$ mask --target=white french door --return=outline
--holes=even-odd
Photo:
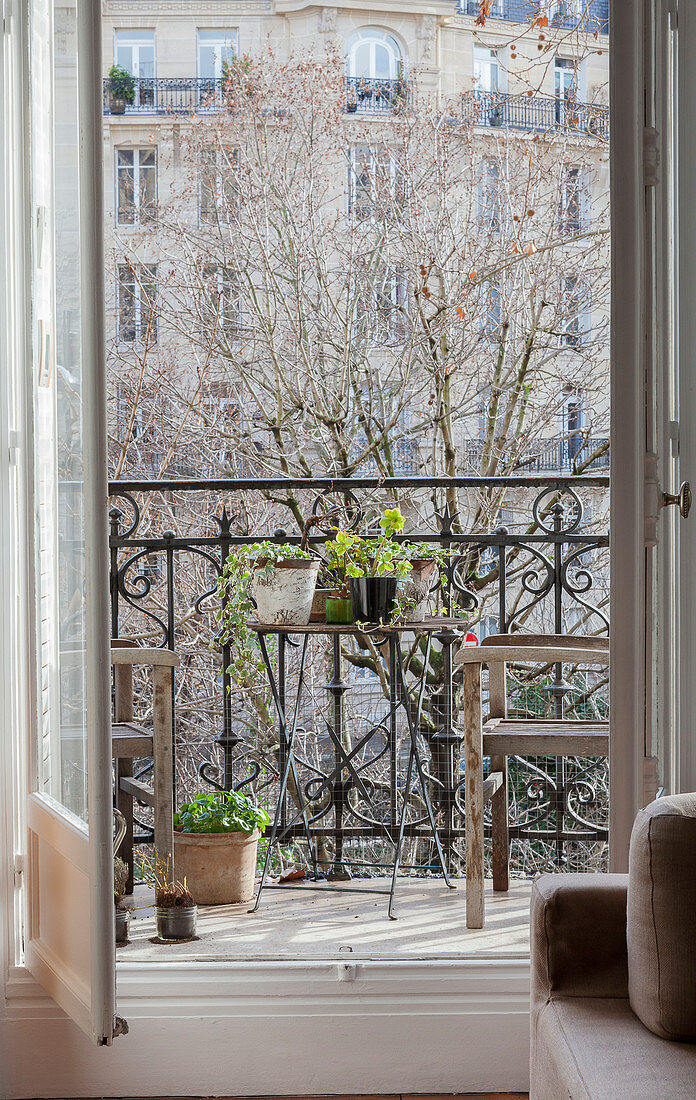
[[[26,7],[27,20],[14,20],[12,33],[21,37],[26,49],[14,53],[29,63],[5,92],[10,98],[29,88],[23,122],[25,139],[6,144],[2,154],[10,177],[13,159],[24,157],[24,193],[18,187],[3,211],[5,218],[19,215],[26,229],[24,307],[27,356],[6,362],[24,412],[23,423],[13,427],[21,444],[16,511],[24,552],[22,570],[27,578],[26,620],[21,626],[26,648],[6,655],[26,681],[25,729],[15,730],[16,737],[26,736],[25,841],[25,965],[61,1007],[99,1044],[110,1045],[115,1031],[112,822],[109,681],[108,555],[106,537],[106,437],[103,369],[103,289],[99,7],[87,0],[32,0]]]

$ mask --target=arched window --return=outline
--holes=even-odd
[[[400,48],[395,38],[386,32],[372,29],[360,29],[348,40],[346,53],[348,77],[381,80],[397,80],[403,77],[403,61]]]

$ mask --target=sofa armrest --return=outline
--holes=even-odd
[[[628,985],[626,931],[627,875],[609,874],[549,874],[542,876],[534,883],[531,898],[531,996],[532,1010],[538,1009],[555,995],[567,997],[628,997]]]

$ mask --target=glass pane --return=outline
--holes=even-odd
[[[381,79],[388,79],[392,76],[391,65],[391,54],[387,47],[381,43],[374,43],[374,77]]]
[[[370,62],[371,44],[368,42],[362,42],[355,50],[353,57],[354,76],[359,77],[370,77],[373,75],[371,71]]]
[[[40,213],[35,295],[38,302],[38,329],[34,365],[35,395],[39,570],[37,602],[40,663],[37,787],[83,819],[87,819],[87,764],[85,698],[84,554],[80,264],[78,148],[78,105],[75,9],[56,2],[54,10],[54,55],[55,105],[53,133],[47,127],[40,92],[33,91],[33,156],[38,169],[32,175],[33,199]]]

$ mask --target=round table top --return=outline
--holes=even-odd
[[[467,620],[460,618],[450,618],[442,616],[434,616],[419,622],[375,624],[331,624],[324,622],[311,622],[304,626],[279,624],[264,624],[251,619],[246,623],[250,629],[258,633],[347,635],[361,633],[399,634],[404,633],[422,633],[443,631],[451,633],[460,630],[465,631],[468,625]]]

